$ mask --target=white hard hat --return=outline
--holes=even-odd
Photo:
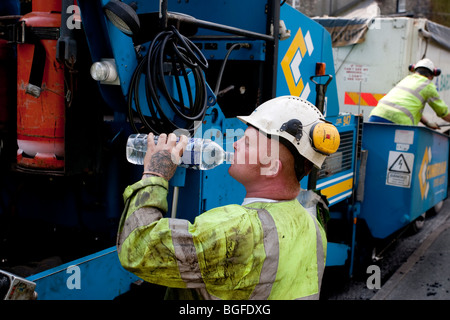
[[[340,142],[340,137],[338,131],[334,125],[324,119],[323,115],[314,105],[307,101],[298,97],[292,96],[282,96],[270,100],[262,104],[254,110],[252,114],[248,116],[238,116],[237,118],[249,125],[251,125],[267,135],[281,137],[288,141],[295,149],[298,153],[313,163],[316,167],[321,168],[326,156],[333,153],[338,149]]]
[[[433,72],[435,68],[434,64],[430,59],[426,58],[420,60],[414,65],[414,69],[421,67],[427,68],[429,70]]]
[[[441,72],[441,70],[436,68],[435,67],[434,63],[429,59],[427,58],[426,58],[419,60],[414,66],[413,64],[414,71],[418,68],[420,67],[428,69],[434,76],[439,76]]]

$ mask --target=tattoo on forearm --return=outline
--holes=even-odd
[[[170,152],[166,150],[161,150],[154,154],[151,159],[149,164],[145,169],[145,171],[150,171],[158,173],[165,177],[170,179],[176,171],[177,165],[172,161]]]

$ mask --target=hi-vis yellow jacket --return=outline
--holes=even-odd
[[[162,218],[167,209],[167,201],[168,181],[158,177],[149,177],[127,187],[124,193],[125,209],[120,222],[117,240],[117,247],[119,258],[123,267],[146,281],[173,288],[194,288],[198,298],[207,299],[318,299],[325,264],[326,244],[326,236],[323,229],[316,219],[295,200],[271,203],[263,202],[255,202],[246,206],[230,205],[213,209],[198,216],[193,224],[186,220],[180,219]]]
[[[422,113],[426,103],[436,112],[437,116],[442,117],[446,116],[449,111],[447,106],[444,101],[440,98],[435,86],[432,81],[425,77],[415,73],[406,77],[401,81],[392,89],[379,101],[377,106],[373,109],[370,115],[378,116],[391,121],[397,124],[410,125],[417,125],[421,119]]]

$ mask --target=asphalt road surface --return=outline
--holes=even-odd
[[[390,278],[407,260],[422,243],[438,228],[447,221],[450,221],[450,199],[446,199],[440,211],[436,214],[427,214],[423,227],[415,234],[410,227],[406,228],[402,234],[400,234],[397,240],[393,242],[389,241],[390,246],[381,253],[382,258],[374,262],[373,265],[378,266],[381,273],[381,288]],[[322,285],[321,300],[371,300],[380,289],[375,288],[372,289],[368,287],[368,279],[373,274],[364,267],[349,278],[346,271],[342,268],[326,268]],[[369,286],[373,286],[373,282],[369,281]],[[383,249],[379,248],[377,254]]]

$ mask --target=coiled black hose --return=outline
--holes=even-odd
[[[203,72],[208,66],[208,62],[196,45],[179,33],[172,25],[170,30],[162,31],[154,38],[149,47],[147,55],[140,61],[132,77],[128,93],[128,113],[130,124],[136,133],[144,131],[157,134],[173,132],[178,129],[187,129],[192,134],[195,128],[195,124],[199,124],[204,118],[207,106],[207,94],[205,78]],[[142,111],[139,90],[139,84],[143,73],[145,77],[145,96],[151,116],[146,118]],[[169,74],[174,77],[178,95],[178,101],[170,93],[164,77]],[[192,70],[195,84],[195,98],[193,95],[188,77],[188,69]],[[136,112],[142,122],[143,128],[138,128],[133,120],[134,113],[133,106],[133,101],[136,108]],[[174,117],[168,117],[163,108],[163,104],[167,104],[174,113]],[[183,94],[183,87],[179,77],[184,78],[185,86],[188,97],[186,103]],[[162,99],[166,101],[161,103]]]

